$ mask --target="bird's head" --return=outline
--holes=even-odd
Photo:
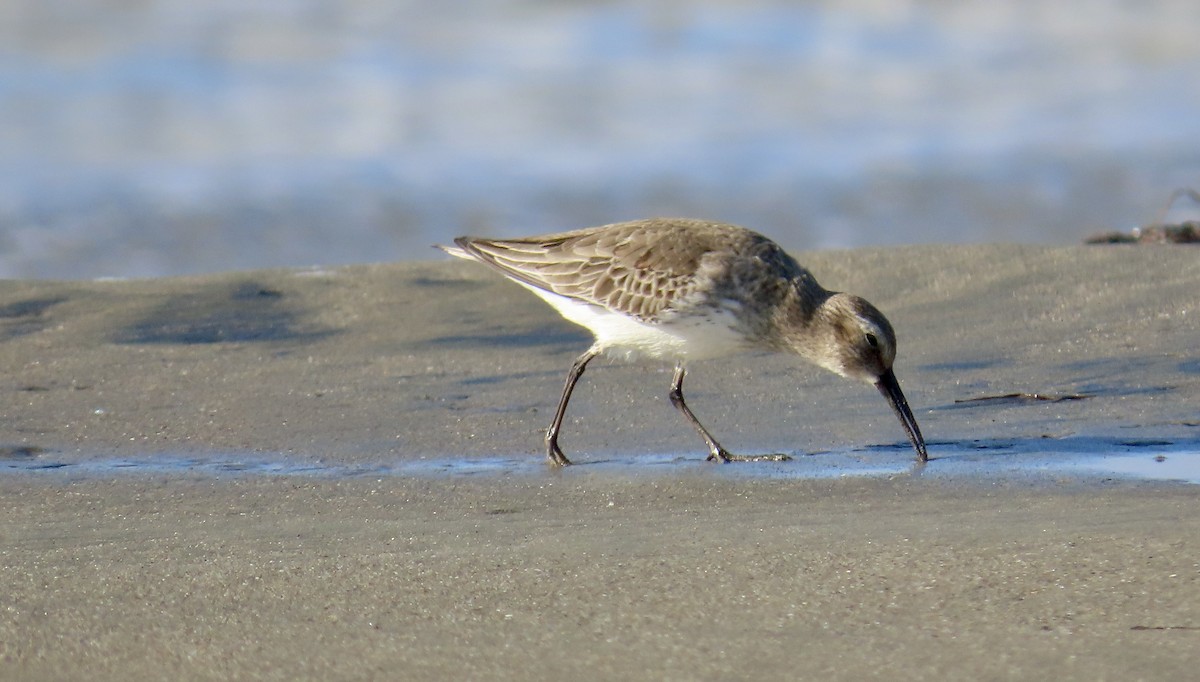
[[[844,293],[833,293],[817,307],[807,325],[787,336],[792,350],[821,366],[839,375],[873,384],[887,400],[902,424],[920,460],[927,461],[927,454],[924,439],[892,369],[896,353],[896,337],[891,324],[879,310],[862,298]]]

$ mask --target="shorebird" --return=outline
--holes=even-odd
[[[536,294],[568,320],[591,330],[595,341],[571,366],[554,417],[545,435],[546,456],[556,465],[571,464],[557,442],[570,396],[590,361],[603,352],[675,361],[669,399],[703,439],[709,451],[708,459],[722,462],[789,459],[786,455],[734,456],[718,443],[685,403],[682,388],[687,362],[755,349],[792,353],[842,376],[875,384],[899,419],[921,463],[928,460],[924,439],[892,369],[896,350],[895,332],[885,316],[863,298],[822,288],[812,274],[767,237],[735,225],[687,219],[646,219],[541,236],[512,239],[455,238],[456,247],[438,246],[453,256],[482,262]]]

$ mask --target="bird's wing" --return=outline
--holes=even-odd
[[[526,285],[603,307],[647,321],[657,319],[663,312],[687,302],[698,282],[697,273],[723,233],[720,225],[680,220],[647,220],[544,236],[506,240],[463,237],[455,239],[458,249],[446,248],[453,255],[473,258]]]

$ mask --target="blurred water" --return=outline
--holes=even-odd
[[[516,0],[205,0],[12,0],[0,4],[0,277],[150,276],[284,265],[325,264],[438,257],[427,245],[463,233],[516,235],[657,215],[712,217],[750,225],[797,249],[922,242],[1076,242],[1092,232],[1151,222],[1173,188],[1200,184],[1200,4],[1192,0],[965,3],[895,1],[672,0],[659,2]]]

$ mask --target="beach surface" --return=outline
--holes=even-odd
[[[688,403],[732,452],[788,452],[790,463],[706,464],[704,446],[667,400],[670,366],[593,362],[573,399],[560,443],[578,465],[560,471],[543,464],[542,439],[568,367],[590,338],[519,287],[469,263],[442,262],[258,271],[145,281],[0,281],[0,415],[0,679],[767,679],[1187,679],[1200,662],[1200,255],[1187,246],[917,246],[795,254],[826,287],[862,294],[888,315],[900,339],[896,373],[929,443],[930,464],[918,468],[899,424],[877,392],[782,356],[751,354],[690,367]]]

